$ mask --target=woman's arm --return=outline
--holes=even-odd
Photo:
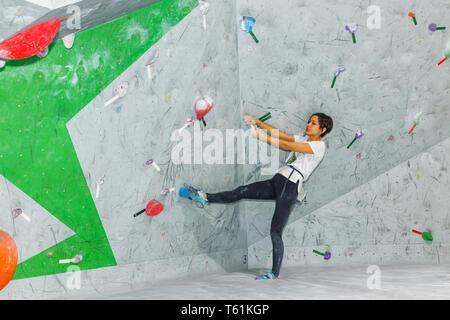
[[[256,124],[262,129],[267,131],[267,135],[272,136],[278,137],[278,139],[287,141],[291,142],[295,142],[295,139],[293,135],[283,132],[278,129],[263,122],[257,119],[254,119]]]
[[[297,152],[315,154],[308,143],[301,143],[279,139],[269,136],[264,135],[259,132],[259,130],[252,130],[251,133],[252,136],[271,145],[273,145],[281,149],[288,151],[292,151]]]

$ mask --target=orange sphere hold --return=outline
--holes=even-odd
[[[4,231],[0,230],[0,290],[7,286],[14,274],[17,266],[18,257],[17,248],[15,243],[13,239],[9,234]]]

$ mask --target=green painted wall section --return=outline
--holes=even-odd
[[[19,264],[13,279],[20,279],[66,272],[68,265],[59,264],[59,259],[69,259],[81,252],[83,259],[78,265],[81,270],[112,266],[117,264],[66,127],[67,122],[74,116],[150,48],[172,27],[184,18],[198,4],[198,0],[163,0],[163,1],[77,35],[73,49],[67,50],[61,42],[51,44],[48,56],[43,59],[35,57],[24,60],[8,62],[5,68],[0,71],[0,173],[41,206],[75,232],[73,236]]]

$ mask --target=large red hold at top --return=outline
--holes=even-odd
[[[23,31],[0,43],[0,59],[5,60],[13,60],[29,58],[44,50],[51,42],[55,36],[59,28],[60,24],[63,20],[59,19],[54,19],[35,26]]]

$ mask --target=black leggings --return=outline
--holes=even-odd
[[[275,209],[271,224],[271,236],[273,247],[273,264],[272,271],[275,276],[279,276],[282,261],[284,252],[284,245],[282,239],[282,233],[284,228],[287,223],[290,214],[295,206],[298,194],[298,182],[294,183],[290,181],[285,177],[280,174],[276,174],[272,179],[253,183],[248,185],[240,186],[232,191],[216,193],[207,193],[207,199],[209,203],[231,203],[243,199],[253,199],[276,200]],[[281,195],[285,182],[286,186],[284,191]]]

